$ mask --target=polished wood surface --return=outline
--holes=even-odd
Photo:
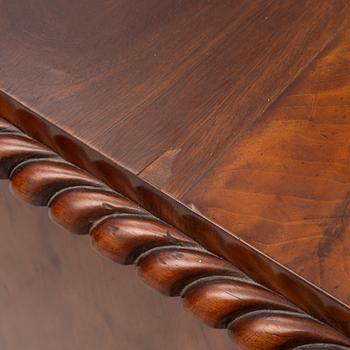
[[[194,203],[200,212],[316,285],[350,306],[350,229],[349,224],[350,166],[350,149],[349,145],[350,125],[350,27],[340,34],[337,39],[309,68],[266,114],[263,121],[257,125],[229,150],[212,171],[208,172],[182,200]]]
[[[347,114],[349,95],[349,2],[345,0],[305,1],[149,1],[145,2],[121,1],[81,2],[30,0],[23,4],[20,0],[0,1],[0,114],[70,161],[93,174],[100,180],[132,199],[157,216],[181,229],[211,251],[225,258],[257,281],[284,295],[304,310],[350,335],[349,262],[347,220],[348,212],[347,164],[349,160],[347,141]],[[42,205],[46,194],[39,191],[43,181],[48,179],[47,164],[37,162],[17,181],[24,186],[31,174],[42,174],[25,189],[26,194],[41,193],[36,202]],[[66,223],[67,227],[76,221],[73,216]],[[71,174],[66,173],[65,184],[69,183]]]
[[[313,318],[281,296],[254,281],[228,261],[208,251],[197,242],[182,232],[162,221],[120,194],[108,188],[83,170],[65,161],[53,153],[49,156],[48,148],[32,139],[4,120],[0,119],[0,163],[7,172],[3,177],[9,177],[12,192],[28,202],[37,206],[48,206],[50,215],[53,220],[73,233],[90,234],[92,246],[103,255],[120,264],[137,266],[139,276],[149,285],[164,295],[182,297],[186,308],[209,325],[216,328],[227,328],[234,344],[242,350],[275,350],[285,347],[297,350],[299,345],[350,349],[350,339],[336,329]],[[271,327],[271,323],[276,323],[276,327]],[[18,142],[18,148],[12,138]]]
[[[346,15],[349,4],[347,0],[307,1],[238,1],[226,0],[206,1],[150,0],[141,2],[133,0],[77,2],[37,0],[1,0],[0,5],[0,29],[2,34],[0,42],[1,68],[0,89],[39,113],[47,121],[63,129],[133,172],[138,173],[155,162],[167,163],[170,178],[162,178],[161,182],[171,193],[180,194],[196,182],[231,142],[258,118],[334,36]]]

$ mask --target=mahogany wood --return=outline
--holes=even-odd
[[[347,220],[348,194],[347,110],[349,95],[349,31],[350,5],[347,0],[267,1],[179,1],[175,0],[127,1],[95,1],[0,0],[0,114],[53,150],[39,151],[41,147],[14,134],[2,141],[1,176],[12,175],[13,189],[37,204],[47,204],[54,193],[61,193],[62,201],[52,199],[51,215],[65,227],[78,233],[85,233],[94,220],[117,211],[142,215],[143,211],[136,203],[189,235],[210,251],[224,258],[259,282],[282,294],[308,313],[333,326],[350,336],[349,261]],[[57,159],[56,154],[95,175],[95,179]],[[134,200],[130,202],[112,194],[105,184]],[[80,186],[74,193],[64,190],[71,185]],[[56,181],[56,169],[61,169],[60,181]],[[86,204],[84,196],[88,194],[92,201]],[[103,197],[104,205],[96,205]]]
[[[44,158],[49,152],[45,146],[41,146],[5,121],[0,120],[0,139],[4,144],[9,143],[9,147],[3,146],[4,153],[0,152],[0,159],[10,178],[12,191],[31,204],[49,206],[51,217],[57,222],[77,233],[90,233],[93,246],[104,255],[121,264],[136,264],[141,278],[148,284],[163,294],[170,296],[180,296],[184,299],[186,307],[210,325],[215,327],[228,329],[236,346],[244,350],[271,350],[284,348],[297,349],[301,346],[332,347],[336,349],[350,349],[350,339],[323,323],[311,317],[282,297],[256,283],[229,262],[209,252],[196,242],[181,232],[165,223],[120,195],[108,189],[100,182],[84,171],[55,156],[51,158]],[[17,150],[14,142],[10,141],[11,136],[22,139]],[[43,150],[42,157],[38,157],[40,146]],[[29,155],[33,149],[33,158]],[[26,155],[25,161],[22,152]]]
[[[263,112],[308,65],[311,60],[332,40],[349,12],[349,2],[345,0],[272,1],[268,0],[221,0],[207,1],[149,0],[141,3],[136,0],[99,1],[39,0],[0,0],[0,16],[1,90],[37,112],[45,121],[62,129],[136,174],[148,167],[154,168],[159,163],[167,165],[167,174],[148,174],[147,177],[174,195],[183,193],[196,182],[234,140],[260,117]]]
[[[349,146],[350,124],[350,26],[348,26],[327,49],[284,94],[265,115],[264,119],[227,151],[216,167],[207,173],[181,200],[195,204],[198,211],[276,260],[350,306],[350,228],[349,224],[350,178],[350,150]]]

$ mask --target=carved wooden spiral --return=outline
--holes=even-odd
[[[350,340],[336,330],[306,314],[297,307],[282,297],[252,280],[229,262],[207,251],[195,241],[175,228],[168,225],[126,198],[108,188],[102,183],[84,171],[62,160],[53,152],[21,132],[9,123],[0,119],[0,177],[10,179],[12,191],[30,203],[37,205],[48,205],[52,220],[74,233],[81,234],[90,233],[92,244],[100,253],[121,264],[136,264],[141,278],[148,284],[163,294],[170,296],[181,296],[187,309],[212,327],[227,328],[234,342],[242,349],[259,350],[291,349],[300,350],[350,349]]]

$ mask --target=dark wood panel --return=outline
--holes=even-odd
[[[156,185],[174,194],[182,194],[215,161],[225,147],[258,118],[261,114],[318,52],[331,40],[347,12],[347,0],[307,1],[202,1],[154,0],[141,2],[133,0],[73,2],[69,1],[21,0],[1,0],[0,5],[0,29],[2,33],[0,44],[0,88],[40,114],[45,120],[58,126],[137,174],[149,165],[143,176]],[[171,164],[171,172],[163,172],[161,178],[151,173],[156,163],[165,159]]]
[[[119,266],[114,263],[102,258],[91,249],[88,238],[69,234],[48,220],[46,209],[36,208],[16,199],[9,193],[7,181],[0,181],[0,216],[2,240],[0,248],[0,306],[1,310],[0,323],[0,345],[3,350],[27,349],[32,350],[44,349],[53,350],[99,349],[104,350],[159,350],[163,349],[210,350],[214,349],[231,350],[235,348],[225,331],[209,328],[184,311],[178,299],[166,299],[139,282],[133,268]]]
[[[214,170],[209,173],[182,200],[193,203],[201,213],[316,285],[350,305],[350,238],[349,215],[350,173],[350,30],[347,29],[284,95],[265,116],[264,121],[260,123],[226,153]]]

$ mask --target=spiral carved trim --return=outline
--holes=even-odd
[[[206,250],[195,241],[178,230],[158,219],[133,202],[108,188],[102,183],[84,171],[62,160],[55,153],[27,136],[4,120],[0,119],[0,178],[10,178],[10,185],[13,192],[31,204],[49,207],[49,214],[51,219],[71,232],[79,234],[90,234],[93,247],[103,255],[120,264],[135,264],[141,277],[146,283],[165,295],[182,297],[185,307],[210,326],[218,328],[227,328],[232,339],[241,349],[258,350],[292,349],[299,350],[350,349],[350,340],[335,329],[313,318],[279,295],[256,283],[230,263]]]

